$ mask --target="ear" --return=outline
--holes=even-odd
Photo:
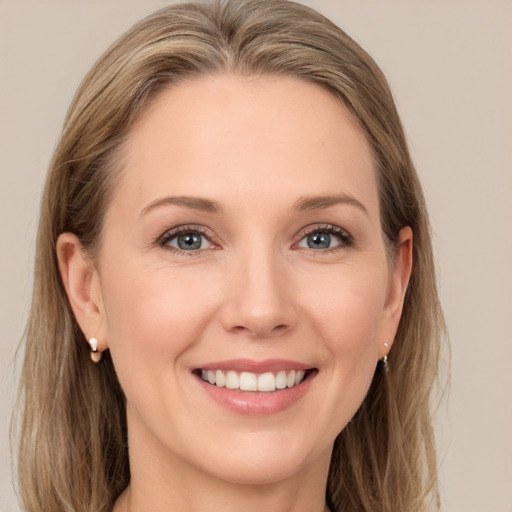
[[[389,287],[383,314],[383,322],[381,328],[379,348],[379,359],[386,355],[389,351],[394,339],[398,327],[402,312],[404,300],[412,269],[413,249],[413,234],[411,228],[407,226],[400,231],[397,247],[394,254],[394,259],[392,263],[391,273]],[[388,347],[383,344],[386,343]]]
[[[86,339],[94,337],[98,339],[98,352],[107,349],[105,326],[105,317],[99,275],[90,257],[87,256],[79,239],[73,233],[63,233],[58,238],[56,249],[61,277],[72,309],[76,319]]]

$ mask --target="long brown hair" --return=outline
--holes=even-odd
[[[226,1],[170,5],[136,24],[98,60],[79,88],[67,114],[62,134],[49,169],[43,199],[38,233],[33,298],[26,333],[25,357],[20,391],[21,425],[18,468],[22,505],[25,511],[108,511],[130,480],[124,398],[108,352],[98,366],[90,363],[85,339],[72,314],[59,273],[55,249],[58,235],[72,231],[92,254],[101,244],[102,218],[115,185],[119,152],[137,115],[159,91],[198,75],[230,72],[246,75],[283,75],[297,77],[327,89],[349,108],[369,139],[376,164],[383,234],[391,250],[401,228],[410,225],[414,234],[413,270],[396,339],[388,361],[390,372],[378,367],[368,394],[357,414],[336,439],[326,490],[328,503],[335,511],[410,512],[439,509],[436,464],[429,398],[437,373],[440,341],[444,327],[436,286],[430,229],[422,191],[408,149],[401,123],[385,78],[371,57],[336,25],[308,7],[284,0]]]

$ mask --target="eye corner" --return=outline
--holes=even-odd
[[[214,237],[208,230],[201,226],[195,225],[181,225],[167,230],[157,238],[156,242],[159,247],[177,254],[189,256],[197,255],[206,251],[220,249],[220,245],[214,241]],[[181,236],[184,240],[179,240]]]
[[[354,245],[354,240],[352,235],[345,228],[332,224],[313,224],[305,228],[298,233],[299,240],[293,246],[293,248],[304,249],[312,251],[316,253],[329,253],[348,249]],[[312,239],[308,240],[311,237],[317,237]],[[332,244],[334,240],[335,245]]]

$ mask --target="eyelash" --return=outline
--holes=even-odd
[[[299,241],[294,244],[296,247],[305,237],[317,234],[327,234],[335,236],[340,242],[337,246],[321,250],[311,249],[310,250],[316,253],[330,253],[335,252],[349,248],[354,245],[354,240],[351,234],[343,228],[330,224],[324,224],[322,225],[316,225],[307,227],[301,232]]]
[[[316,234],[326,234],[335,236],[341,242],[336,247],[319,250],[310,248],[309,250],[315,253],[330,253],[335,252],[349,248],[355,244],[352,236],[349,232],[342,228],[331,224],[308,226],[299,233],[300,239],[292,245],[296,248],[300,242],[308,236]],[[184,234],[196,234],[202,236],[212,245],[216,245],[212,240],[207,230],[200,226],[192,225],[183,225],[175,228],[166,232],[158,238],[158,245],[179,254],[187,256],[193,256],[205,251],[205,249],[191,250],[184,250],[167,245],[170,241]]]
[[[183,225],[185,226],[180,226],[166,232],[158,239],[158,243],[160,246],[178,254],[186,256],[191,256],[198,255],[206,249],[192,250],[184,250],[167,245],[170,241],[184,234],[196,234],[202,236],[212,245],[217,245],[210,239],[212,238],[205,229],[200,226],[192,225]]]

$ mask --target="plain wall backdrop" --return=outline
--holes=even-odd
[[[440,472],[445,512],[512,512],[512,148],[512,2],[491,0],[304,0],[336,22],[372,54],[389,79],[399,107],[430,208],[439,272],[440,288],[452,344],[451,388],[437,418]],[[0,512],[18,511],[11,475],[8,436],[8,427],[21,360],[13,364],[15,349],[21,336],[30,301],[32,265],[39,200],[46,169],[68,105],[82,77],[107,46],[138,19],[169,2],[161,0],[0,0],[0,387]]]

